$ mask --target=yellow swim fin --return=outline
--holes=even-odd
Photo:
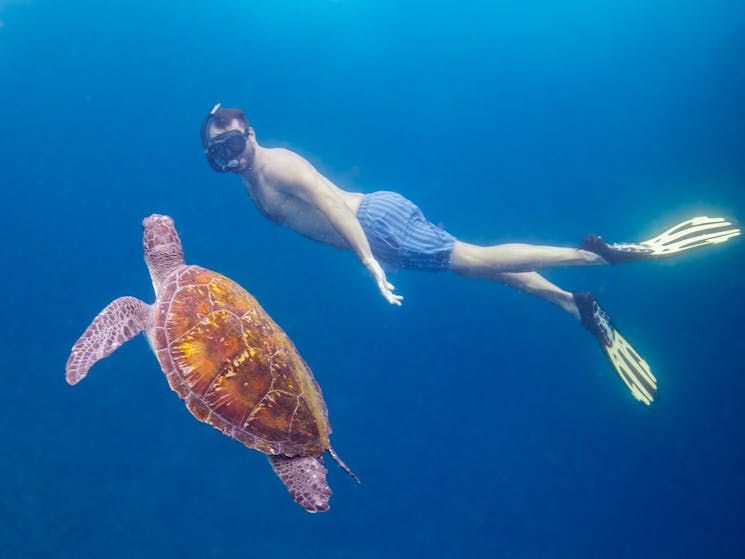
[[[698,216],[684,221],[672,227],[655,237],[639,243],[615,243],[609,244],[596,235],[588,235],[579,247],[602,256],[609,264],[615,264],[634,261],[654,259],[668,256],[703,246],[723,243],[740,235],[742,231],[731,222],[719,217]]]
[[[617,331],[609,317],[599,306],[594,296],[590,293],[574,293],[573,296],[580,313],[582,325],[595,336],[617,373],[632,393],[633,397],[647,405],[651,404],[657,389],[657,382],[647,362],[640,356],[623,336]]]

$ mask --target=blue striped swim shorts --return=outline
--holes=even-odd
[[[448,270],[450,257],[456,238],[427,220],[417,206],[399,194],[387,191],[379,191],[363,196],[357,213],[357,217],[365,233],[375,258],[386,267],[435,271]]]

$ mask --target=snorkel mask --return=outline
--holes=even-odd
[[[234,170],[240,167],[240,157],[245,148],[248,135],[248,131],[243,132],[236,130],[227,131],[210,139],[208,132],[210,123],[215,114],[221,109],[221,103],[217,103],[210,111],[203,121],[201,129],[201,135],[204,152],[211,167],[218,172],[226,172]]]

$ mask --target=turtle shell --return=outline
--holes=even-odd
[[[172,389],[182,398],[193,415],[248,447],[273,455],[300,456],[319,456],[329,447],[330,428],[321,391],[310,370],[288,337],[245,289],[224,276],[197,266],[185,266],[171,273],[161,288],[149,337],[151,344]]]

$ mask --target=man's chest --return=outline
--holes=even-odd
[[[249,193],[256,206],[267,217],[276,222],[284,224],[292,224],[303,220],[303,217],[315,212],[306,201],[294,196],[280,191],[270,185],[265,184],[249,185]]]

